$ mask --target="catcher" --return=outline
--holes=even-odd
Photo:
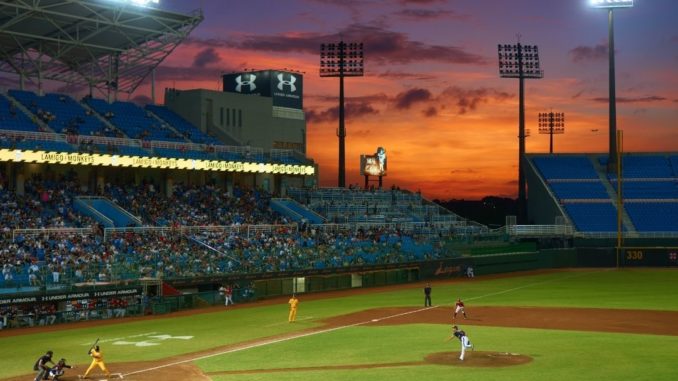
[[[88,353],[92,358],[92,363],[86,371],[82,378],[86,378],[93,369],[97,366],[106,374],[106,377],[110,377],[111,375],[110,371],[107,368],[103,360],[103,356],[99,346],[97,344],[94,348],[90,349]]]
[[[54,367],[52,367],[48,374],[49,379],[55,381],[59,380],[60,376],[64,375],[64,368],[69,368],[67,369],[75,368],[75,366],[67,365],[66,363],[66,359],[62,358],[58,362]]]

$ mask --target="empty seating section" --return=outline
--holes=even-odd
[[[558,179],[597,179],[598,176],[590,160],[585,156],[544,156],[542,157],[534,157],[532,160],[545,180]]]
[[[31,119],[15,106],[8,99],[1,95],[0,96],[0,129],[3,130],[39,131],[38,125],[32,122]]]
[[[617,184],[616,173],[604,173],[608,160],[608,155],[596,155],[595,158],[600,165],[600,177],[587,156],[559,156],[532,156],[532,161],[544,178],[548,187],[563,206],[577,230],[585,232],[616,232],[616,209],[614,205],[616,196]],[[622,157],[624,210],[633,226],[624,225],[625,230],[634,228],[637,232],[678,232],[678,173],[678,155],[654,154],[627,154]],[[604,179],[605,183],[592,179]]]
[[[147,114],[142,108],[130,102],[123,102],[117,101],[110,104],[101,99],[86,99],[87,104],[121,130],[129,137],[133,139],[156,140],[182,142],[187,142],[184,138],[172,130],[163,126],[161,122],[152,116]]]
[[[671,168],[672,168],[673,174],[674,177],[678,177],[678,156],[674,155],[670,156],[669,155],[669,160]]]
[[[574,224],[577,230],[587,232],[612,232],[617,231],[617,212],[612,203],[568,203],[563,205]]]
[[[673,199],[678,200],[678,182],[674,181],[624,181],[622,190],[624,199]],[[616,192],[617,186],[616,181],[612,181],[612,184]]]
[[[605,188],[599,180],[594,182],[565,182],[551,183],[550,185],[552,190],[558,199],[605,199],[609,198]]]
[[[630,202],[625,204],[625,208],[637,231],[642,232],[678,232],[678,203],[674,202],[664,203]]]
[[[147,105],[146,109],[152,112],[169,124],[176,130],[183,134],[186,138],[195,143],[202,144],[213,144],[217,145],[222,144],[219,140],[212,137],[206,134],[194,126],[183,118],[167,108],[163,106],[153,105]]]
[[[668,161],[665,156],[642,155],[644,156],[628,155],[623,156],[622,168],[623,172],[622,177],[625,178],[670,178],[674,176]],[[613,175],[616,179],[616,175]]]
[[[47,94],[44,96],[39,96],[32,92],[16,90],[9,90],[8,93],[23,105],[32,113],[43,121],[55,132],[64,134],[69,133],[81,135],[95,135],[113,137],[118,136],[118,132],[108,127],[94,116],[88,114],[87,110],[69,96],[61,94]]]

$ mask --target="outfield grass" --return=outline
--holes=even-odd
[[[423,296],[420,284],[407,289],[384,291],[338,298],[307,301],[302,295],[297,325],[286,324],[287,304],[239,308],[184,317],[165,318],[70,330],[66,324],[62,331],[26,335],[0,338],[0,378],[29,373],[36,358],[47,349],[53,349],[56,357],[65,357],[74,363],[88,363],[86,351],[93,340],[99,336],[108,364],[114,369],[114,362],[152,360],[309,328],[317,325],[319,319],[377,307],[422,305]],[[352,379],[410,379],[419,374],[426,374],[421,380],[435,380],[465,374],[484,379],[510,379],[519,374],[521,379],[540,378],[564,379],[568,377],[610,380],[630,377],[662,379],[674,368],[666,368],[678,354],[678,338],[670,336],[643,336],[639,335],[482,327],[469,335],[484,350],[509,351],[529,354],[536,360],[531,364],[501,369],[465,369],[434,365],[325,372],[317,371],[303,372],[303,379],[343,380]],[[434,284],[433,304],[451,304],[459,296],[466,300],[470,312],[476,305],[497,306],[589,307],[678,311],[678,300],[674,291],[678,276],[677,270],[579,270],[510,278],[465,280],[444,284]],[[288,341],[199,361],[199,365],[207,372],[240,369],[311,366],[315,364],[330,365],[334,363],[359,364],[382,362],[419,361],[428,353],[457,350],[455,345],[442,343],[449,327],[439,325],[413,325],[398,327],[354,327]],[[141,339],[128,337],[152,332],[177,336],[195,336],[190,340],[170,340],[151,347],[115,346],[106,341],[116,338],[132,341]],[[299,379],[299,374],[274,373],[270,374],[214,376],[214,380],[272,380]]]

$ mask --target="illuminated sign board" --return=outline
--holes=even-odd
[[[387,159],[385,149],[382,147],[378,147],[377,152],[372,155],[361,155],[360,162],[360,175],[379,176],[385,176],[387,172]]]
[[[59,152],[30,151],[0,149],[0,162],[17,162],[101,166],[152,168],[187,170],[199,170],[256,173],[267,173],[311,176],[315,174],[315,167],[307,165],[294,165],[271,163],[258,163],[212,160],[203,160],[172,158],[154,157],[126,156],[102,154],[71,153]]]
[[[599,8],[620,8],[633,7],[633,0],[591,0],[590,3],[592,7]]]
[[[299,73],[273,70],[264,70],[260,71],[255,71],[239,73],[235,73],[223,75],[223,91],[225,92],[259,96],[272,98],[273,104],[275,106],[299,109],[303,109],[303,75]]]

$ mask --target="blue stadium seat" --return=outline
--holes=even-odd
[[[678,182],[674,181],[624,181],[622,188],[624,199],[678,199]],[[616,192],[617,187],[617,183],[612,180],[612,184]]]
[[[37,124],[33,123],[29,117],[20,110],[13,106],[8,99],[1,95],[0,96],[0,129],[3,130],[32,131],[39,131]]]
[[[532,160],[539,171],[546,180],[555,179],[596,179],[598,177],[592,164],[588,158],[584,156],[544,156],[542,157],[534,157]]]
[[[32,92],[16,90],[10,90],[9,94],[15,98],[34,114],[39,117],[41,112],[50,112],[54,117],[52,121],[47,121],[47,125],[53,130],[58,133],[65,133],[70,132],[81,135],[96,135],[114,137],[117,135],[117,131],[109,128],[93,115],[88,115],[87,110],[69,96],[62,94],[48,94],[44,96],[39,96]]]
[[[603,184],[599,181],[593,182],[572,182],[552,183],[549,185],[558,199],[607,199],[609,196]]]
[[[672,169],[669,162],[665,156],[653,155],[624,155],[622,161],[623,178],[670,178],[674,176]],[[607,164],[607,157],[605,156],[598,159]],[[616,178],[616,174],[610,174],[609,177],[613,179]]]
[[[568,203],[563,206],[578,231],[589,232],[612,232],[617,231],[617,212],[612,203]]]
[[[128,136],[134,139],[157,140],[179,142],[186,142],[183,136],[170,129],[165,127],[162,123],[134,103],[117,101],[111,104],[101,99],[87,99],[84,101],[98,113],[106,118],[114,125]]]
[[[638,202],[636,203],[626,203],[625,208],[637,231],[642,232],[678,232],[678,202],[660,203],[654,203]]]
[[[153,105],[147,105],[145,108],[153,113],[165,121],[191,141],[200,144],[208,144],[219,145],[224,144],[217,139],[206,134],[177,114],[163,106]]]

